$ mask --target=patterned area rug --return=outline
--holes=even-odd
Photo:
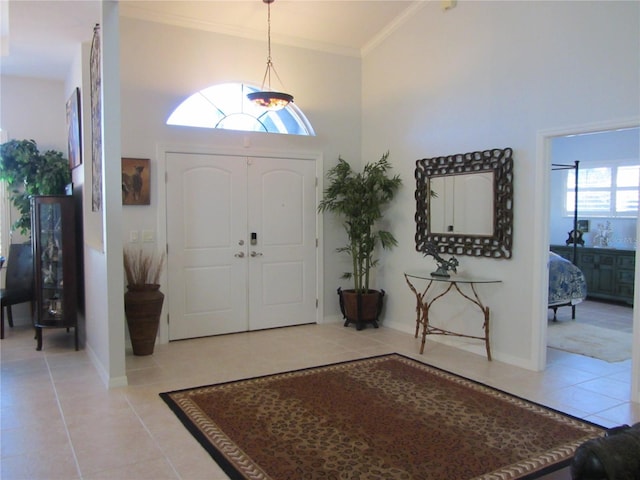
[[[397,354],[382,356],[279,374],[160,394],[184,424],[232,479],[419,479],[423,480],[508,479],[535,478],[568,465],[577,446],[586,440],[603,434],[603,428],[529,402]]]

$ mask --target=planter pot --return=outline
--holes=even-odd
[[[164,294],[159,291],[160,285],[154,284],[152,285],[137,285],[127,286],[128,291],[125,294],[125,313],[134,355],[149,355],[153,353],[164,299]]]
[[[379,328],[377,321],[383,305],[384,290],[370,290],[365,294],[356,293],[355,290],[343,290],[339,287],[338,292],[340,299],[340,305],[341,311],[345,320],[344,326],[348,326],[350,322],[356,323],[357,330],[361,330],[366,324],[371,323],[375,328]]]

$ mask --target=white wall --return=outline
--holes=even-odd
[[[640,158],[640,142],[639,129],[614,130],[584,135],[557,137],[552,140],[551,161],[556,164],[573,165],[575,160],[579,160],[579,170],[600,165],[604,162],[617,161],[629,161],[637,164]],[[575,175],[575,170],[556,170],[550,176],[550,245],[564,245],[568,237],[568,232],[573,229],[573,215],[568,216],[564,213],[566,188],[566,175]],[[636,218],[601,218],[585,216],[578,211],[578,219],[590,220],[590,231],[584,234],[585,246],[593,246],[598,224],[603,224],[609,219],[613,231],[612,240],[609,246],[615,248],[634,249],[636,242]]]
[[[9,77],[3,76],[0,80],[0,126],[6,134],[6,140],[29,140],[35,140],[39,150],[43,152],[50,149],[62,152],[67,157],[67,136],[65,120],[66,111],[65,106],[66,101],[64,83],[60,81],[17,77]],[[22,325],[31,323],[29,304],[21,304],[13,307],[14,323],[18,325]],[[30,239],[16,231],[11,234],[10,243],[22,243]],[[19,217],[13,205],[9,210],[9,226]]]
[[[389,217],[401,246],[385,256],[379,283],[388,291],[385,324],[411,332],[415,323],[415,301],[401,277],[404,270],[421,264],[428,270],[434,263],[414,251],[414,165],[415,159],[495,148],[513,147],[515,163],[514,240],[513,258],[507,261],[459,257],[462,271],[502,279],[501,286],[482,287],[480,293],[492,310],[492,344],[496,358],[534,369],[542,368],[540,343],[546,323],[545,297],[548,200],[546,192],[548,177],[544,153],[537,150],[536,137],[543,130],[637,117],[639,113],[639,2],[458,2],[454,9],[441,12],[439,2],[430,2],[363,60],[363,156],[373,160],[389,148],[396,169],[405,181],[405,186]],[[444,306],[444,315],[457,315],[456,299],[451,297]],[[453,325],[463,328],[463,322],[453,319]]]
[[[67,155],[67,138],[65,118],[66,112],[65,108],[66,102],[64,82],[55,80],[2,76],[0,83],[0,95],[2,99],[0,103],[0,125],[7,134],[7,140],[15,139],[19,140],[32,139],[36,141],[40,151],[52,149],[60,151]]]
[[[67,158],[66,101],[64,83],[60,81],[18,77],[9,77],[3,76],[0,81],[0,126],[6,134],[6,140],[35,140],[40,151],[55,150],[62,152]],[[11,243],[20,243],[30,240],[17,232],[12,232]],[[9,226],[19,217],[17,211],[12,207],[10,211]],[[15,307],[17,312],[20,307]]]
[[[212,33],[123,18],[121,22],[122,140],[122,157],[151,158],[151,206],[124,206],[123,211],[123,242],[128,242],[131,230],[154,230],[160,240],[164,233],[157,230],[164,222],[159,216],[165,199],[160,197],[158,172],[164,171],[164,159],[158,157],[163,146],[201,147],[208,150],[235,148],[247,151],[266,149],[284,149],[296,152],[320,152],[324,157],[325,170],[335,164],[339,155],[356,162],[360,161],[361,136],[360,59],[272,44],[273,60],[287,91],[294,95],[296,104],[307,116],[317,135],[313,137],[186,128],[166,125],[166,120],[175,108],[190,95],[208,86],[233,81],[261,84],[266,60],[265,42],[261,42]],[[343,269],[342,260],[336,257],[335,250],[342,240],[329,219],[325,223],[324,247],[325,291],[324,306],[325,316],[337,315],[339,310],[335,290]]]
[[[278,135],[185,129],[165,126],[164,120],[183,99],[199,89],[222,81],[250,81],[261,84],[265,59],[265,43],[121,18],[120,65],[122,155],[152,159],[152,204],[147,207],[125,207],[119,234],[127,242],[130,230],[155,229],[160,225],[157,152],[164,145],[196,145],[211,148],[286,149],[324,153],[325,170],[334,165],[339,153],[352,162],[377,160],[387,149],[405,185],[391,211],[389,222],[401,245],[383,258],[377,283],[388,292],[384,324],[412,332],[415,319],[415,301],[405,283],[401,272],[417,265],[433,268],[433,262],[414,251],[414,161],[419,158],[510,146],[515,152],[515,224],[513,260],[460,258],[462,271],[501,278],[502,285],[482,287],[480,293],[493,310],[492,341],[496,358],[532,368],[540,368],[536,340],[546,316],[543,287],[548,236],[548,172],[536,141],[541,131],[638,117],[639,53],[639,2],[513,2],[458,2],[455,9],[441,12],[439,2],[429,2],[386,40],[368,53],[364,60],[275,45],[273,55],[280,76],[316,130],[317,137],[293,137]],[[37,136],[40,145],[66,151],[64,108],[69,85],[2,77],[2,125],[13,138]],[[94,333],[106,376],[122,371],[123,315],[112,300],[104,299],[104,315],[93,318]],[[336,289],[348,262],[333,251],[343,242],[343,233],[329,215],[324,223],[324,310],[328,317],[338,312]],[[100,247],[85,250],[88,272],[87,298],[96,298],[123,279],[108,279],[107,258]],[[446,301],[440,313],[460,315],[457,303]],[[108,292],[121,300],[121,291]],[[23,94],[23,105],[15,96]]]

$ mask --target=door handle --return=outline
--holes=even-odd
[[[239,258],[243,258],[245,255],[243,251],[241,251],[235,254],[234,255],[234,256]]]
[[[256,257],[264,255],[262,254],[264,253],[252,251],[250,255],[252,256],[250,257]]]

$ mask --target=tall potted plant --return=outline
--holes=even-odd
[[[71,172],[68,161],[60,151],[48,150],[43,153],[40,152],[34,140],[18,140],[14,139],[0,145],[0,180],[7,182],[10,192],[10,199],[21,216],[12,224],[12,229],[20,231],[23,235],[27,235],[31,228],[30,205],[30,195],[47,195],[64,194],[66,185],[71,181]]]
[[[332,212],[342,219],[342,223],[347,234],[347,244],[336,251],[350,255],[352,262],[352,270],[343,274],[342,278],[353,279],[353,289],[346,290],[338,289],[341,310],[345,320],[345,326],[354,321],[359,331],[368,322],[377,327],[377,320],[381,310],[385,290],[370,290],[370,273],[379,261],[373,257],[378,244],[384,249],[389,249],[398,244],[391,232],[379,228],[378,223],[383,218],[384,210],[392,200],[401,185],[401,180],[398,175],[390,176],[391,165],[388,160],[389,152],[385,152],[378,161],[366,164],[361,172],[354,171],[349,163],[340,157],[338,163],[327,172],[328,186],[318,207],[319,212]]]
[[[164,299],[164,295],[160,290],[159,280],[164,262],[164,254],[150,253],[141,249],[136,250],[124,249],[124,268],[127,281],[127,291],[124,299],[126,319],[134,355],[143,356],[153,354]]]

